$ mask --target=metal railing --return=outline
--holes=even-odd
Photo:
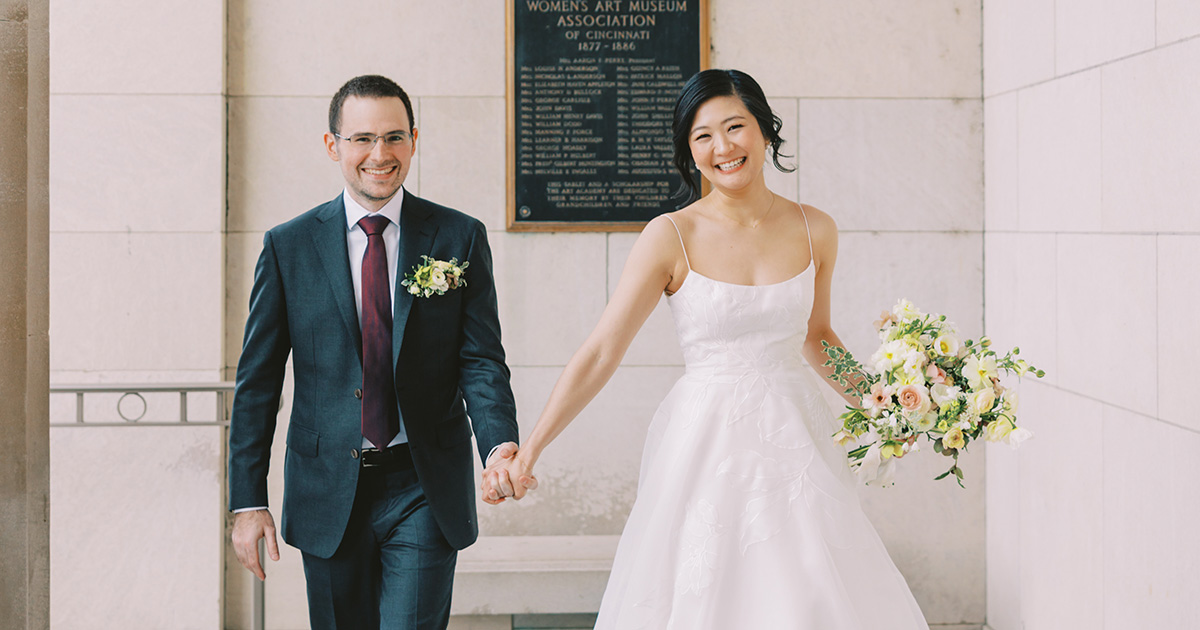
[[[118,427],[141,426],[210,426],[229,427],[230,403],[235,384],[229,381],[202,383],[172,383],[56,384],[50,386],[50,395],[70,395],[74,397],[74,422],[50,422],[51,427]],[[173,421],[147,421],[143,420],[151,409],[147,394],[178,394],[178,419]],[[87,421],[87,398],[89,396],[117,396],[115,411],[121,421]],[[265,598],[264,583],[254,577],[251,620],[253,630],[262,630],[265,626]],[[215,413],[210,419],[196,420],[189,416],[189,396],[206,395],[215,395]],[[222,475],[221,497],[226,495],[225,481]],[[222,437],[222,460],[224,455],[226,437]],[[265,551],[260,540],[260,557],[265,557]]]
[[[51,426],[173,426],[185,423],[190,426],[227,426],[229,421],[228,399],[234,388],[234,383],[229,381],[203,383],[76,384],[58,384],[50,386],[50,394],[70,394],[75,396],[75,419],[73,423],[51,422]],[[144,394],[178,393],[178,422],[142,421],[150,408]],[[85,396],[90,395],[120,395],[116,404],[116,413],[124,422],[90,422],[86,420]],[[188,417],[188,394],[211,394],[216,396],[216,417],[210,420],[197,421]],[[140,411],[135,413],[129,406],[140,406]]]

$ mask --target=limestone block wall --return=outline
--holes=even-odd
[[[52,383],[215,381],[221,379],[223,362],[225,184],[224,9],[221,3],[163,3],[146,0],[106,3],[59,0],[50,3],[50,362]],[[221,620],[223,517],[221,510],[222,434],[216,428],[72,428],[51,429],[51,621],[54,628],[137,627],[219,627]],[[88,405],[90,419],[117,421],[113,399]],[[52,399],[52,419],[68,422],[74,417],[71,396]],[[177,408],[151,402],[146,419],[170,420]]]
[[[420,139],[408,190],[475,215],[487,223],[496,261],[501,316],[522,426],[530,429],[561,368],[598,319],[636,234],[510,234],[504,231],[504,5],[481,1],[443,4],[372,2],[351,3],[338,14],[338,23],[396,25],[404,36],[386,40],[325,36],[326,8],[309,3],[229,2],[229,194],[226,365],[236,361],[252,268],[264,230],[338,193],[341,179],[320,148],[327,99],[347,77],[373,71],[394,77],[412,94]],[[782,117],[797,173],[768,175],[777,192],[821,207],[836,216],[843,232],[834,312],[842,335],[860,353],[871,350],[870,320],[901,295],[953,316],[970,335],[982,333],[982,114],[979,73],[979,3],[964,2],[904,2],[887,8],[871,2],[718,2],[712,2],[713,64],[747,70],[759,79]],[[544,487],[526,501],[497,508],[480,505],[483,535],[617,535],[633,500],[645,428],[658,402],[683,369],[665,302],[642,331],[611,384],[546,454],[540,469]],[[865,493],[870,511],[933,622],[983,622],[983,458],[977,455],[968,463],[975,475],[967,491],[929,481],[943,463],[931,457],[913,466],[894,489]],[[289,549],[267,585],[269,624],[282,628],[304,624],[303,587],[298,554]],[[237,567],[227,575],[231,621],[245,578]]]
[[[564,364],[600,316],[636,234],[510,234],[505,231],[504,4],[493,0],[446,2],[359,0],[338,4],[262,0],[171,6],[140,0],[100,10],[86,3],[64,0],[52,6],[52,368],[58,381],[230,379],[239,354],[252,274],[264,231],[340,193],[343,181],[321,146],[329,97],[349,76],[374,72],[393,77],[411,93],[420,136],[407,190],[477,216],[487,224],[495,258],[503,330],[523,429],[529,430]],[[965,0],[842,1],[766,0],[752,3],[712,0],[712,65],[745,69],[760,81],[781,117],[796,173],[767,173],[775,191],[829,211],[842,229],[833,313],[839,333],[858,354],[872,350],[871,319],[901,296],[952,317],[969,336],[983,333],[983,113],[980,76],[980,2]],[[664,302],[638,337],[610,385],[558,441],[539,466],[543,487],[525,502],[480,508],[483,535],[616,535],[633,503],[645,426],[683,365]],[[863,491],[868,510],[932,623],[981,624],[984,617],[984,458],[981,451],[967,458],[968,490],[930,480],[944,465],[931,455],[906,466],[894,489]],[[299,552],[285,547],[266,584],[268,628],[307,627]],[[138,445],[68,440],[89,457],[55,459],[56,488],[70,488],[82,462],[158,447],[162,437],[124,432],[111,437]],[[230,553],[223,578],[196,588],[223,593],[226,626],[247,626],[250,582]],[[192,452],[204,466],[181,473],[178,488],[195,488],[219,456],[172,432],[172,448]],[[58,553],[55,585],[86,593],[84,564]],[[75,528],[54,531],[60,540],[95,540],[97,552],[115,557],[122,543]],[[143,601],[197,603],[145,585]],[[154,486],[117,498],[125,509],[140,508]],[[290,398],[287,385],[275,461],[280,462]],[[277,465],[269,487],[277,509],[283,486]],[[220,546],[188,551],[220,563]]]
[[[1200,551],[1188,524],[1198,516],[1200,427],[1192,408],[1190,366],[1200,341],[1193,319],[1200,297],[1195,271],[1200,265],[1200,186],[1194,174],[1200,162],[1200,90],[1200,6],[1184,0],[1056,1],[1000,0],[983,5],[986,172],[985,312],[988,331],[1001,346],[1020,342],[1024,355],[1048,372],[1046,379],[1022,386],[1024,420],[1037,436],[1016,453],[1001,447],[988,452],[987,523],[988,623],[993,629],[1191,627],[1199,619]]]

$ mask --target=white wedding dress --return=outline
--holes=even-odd
[[[716,281],[691,270],[678,291],[669,298],[687,370],[661,404],[650,426],[641,466],[638,495],[620,541],[596,626],[597,630],[904,630],[928,627],[910,591],[860,507],[844,450],[830,438],[838,427],[818,388],[824,386],[800,355],[811,309],[815,271],[813,265],[785,282],[763,286],[745,286]]]

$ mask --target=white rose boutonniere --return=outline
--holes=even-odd
[[[413,271],[406,275],[401,284],[406,287],[409,293],[417,297],[430,297],[434,295],[442,295],[449,291],[466,285],[465,271],[470,262],[459,263],[455,257],[446,262],[422,255],[422,264],[413,267]]]

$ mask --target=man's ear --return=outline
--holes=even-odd
[[[415,154],[418,135],[418,129],[414,126],[411,131],[412,154]]]
[[[326,132],[323,137],[329,158],[334,161],[340,161],[340,157],[337,152],[336,147],[336,142],[337,138],[330,132]]]

